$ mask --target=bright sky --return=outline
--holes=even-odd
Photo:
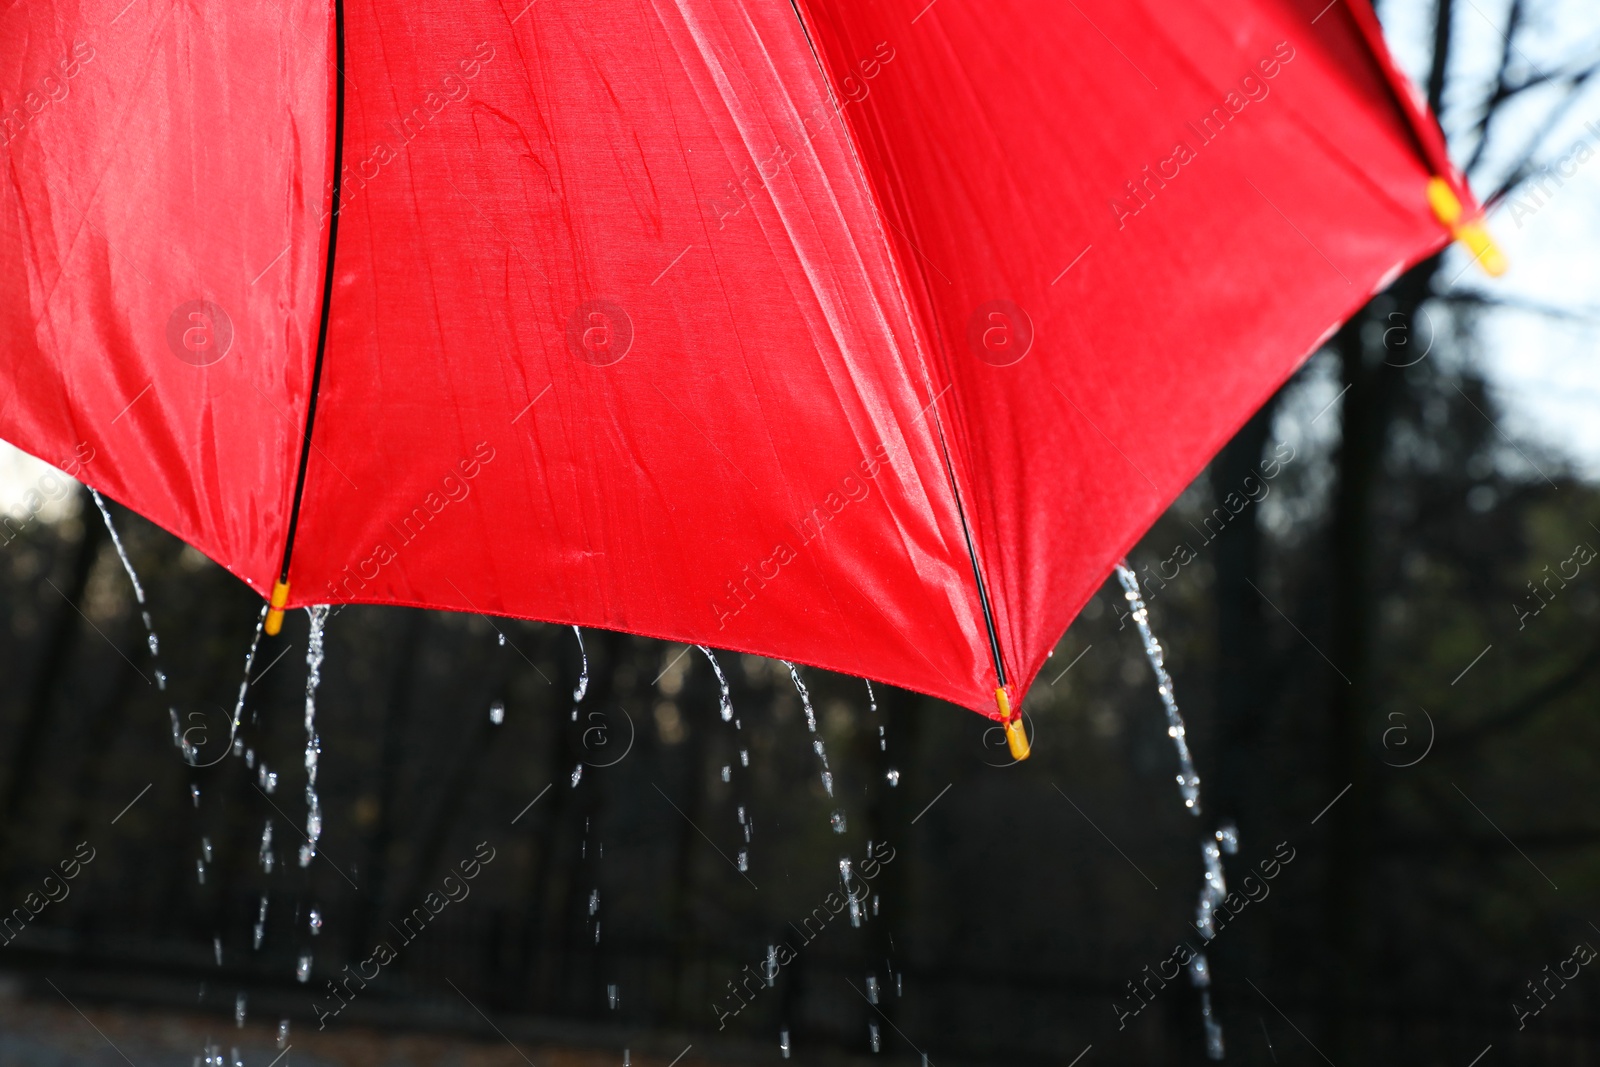
[[[1510,302],[1559,309],[1574,317],[1563,319],[1525,310],[1498,309],[1487,313],[1481,329],[1484,368],[1503,413],[1500,424],[1507,434],[1571,461],[1584,476],[1600,482],[1600,186],[1600,81],[1598,77],[1542,139],[1540,159],[1553,165],[1582,144],[1595,153],[1584,162],[1568,157],[1563,184],[1538,204],[1530,194],[1502,203],[1491,218],[1491,227],[1511,261],[1511,270],[1503,279],[1489,280],[1456,249],[1445,277],[1459,277],[1456,287]],[[1456,0],[1455,59],[1443,120],[1462,164],[1473,146],[1472,128],[1507,43],[1501,34],[1510,0]],[[1600,61],[1600,5],[1591,0],[1531,0],[1532,19],[1517,38],[1511,71],[1514,79],[1552,75]],[[1564,94],[1550,87],[1523,94],[1491,129],[1491,149],[1472,178],[1480,194],[1494,188],[1508,161],[1528,145]],[[1425,76],[1431,53],[1431,20],[1436,0],[1380,0],[1390,43],[1403,67],[1420,83]],[[49,468],[0,441],[0,508],[18,514],[28,511]],[[47,500],[40,518],[52,519],[58,512]]]
[[[1502,279],[1489,279],[1457,250],[1446,278],[1461,274],[1456,286],[1493,298],[1559,309],[1576,317],[1565,320],[1529,311],[1498,309],[1486,316],[1481,333],[1485,372],[1505,415],[1500,425],[1510,435],[1569,459],[1589,479],[1600,480],[1600,219],[1600,83],[1573,98],[1569,112],[1545,135],[1537,158],[1550,165],[1567,158],[1561,186],[1548,182],[1549,196],[1524,195],[1503,202],[1491,216],[1491,228],[1510,259],[1511,269]],[[1475,145],[1471,132],[1507,45],[1502,33],[1510,0],[1456,0],[1455,55],[1442,121],[1462,165]],[[1511,77],[1515,80],[1554,75],[1600,62],[1600,5],[1590,0],[1531,0],[1532,15],[1512,51]],[[1482,195],[1497,187],[1509,161],[1525,150],[1566,93],[1554,88],[1526,92],[1524,99],[1506,105],[1490,133],[1490,149],[1471,180]],[[1420,83],[1430,62],[1433,0],[1385,0],[1380,6],[1393,50],[1409,74]],[[1581,145],[1594,153],[1583,163],[1571,152]]]

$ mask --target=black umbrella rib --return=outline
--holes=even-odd
[[[306,480],[319,392],[328,338],[341,202],[345,113],[345,29],[343,0],[335,0],[335,53],[332,73],[335,83],[335,104],[331,196],[331,209],[315,359],[297,475],[279,579],[280,584],[287,584]]]

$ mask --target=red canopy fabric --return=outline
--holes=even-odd
[[[1062,631],[1117,560],[1245,419],[1340,322],[1403,269],[1449,239],[1427,204],[1426,182],[1441,171],[1471,208],[1435,129],[1382,50],[1366,0],[1009,0],[795,0],[507,0],[503,2],[35,0],[0,13],[0,84],[7,177],[0,195],[0,436],[100,488],[187,540],[266,596],[287,560],[291,605],[354,601],[491,613],[614,629],[786,658],[901,685],[994,715],[1001,674],[1018,702]]]

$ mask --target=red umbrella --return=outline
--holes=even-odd
[[[794,0],[484,0],[480,2],[35,0],[0,13],[6,163],[0,243],[0,435],[141,511],[283,606],[356,601],[482,612],[601,627],[782,657],[906,686],[1008,721],[1051,647],[1115,562],[1238,426],[1355,308],[1456,231],[1492,269],[1501,265],[1431,119],[1385,53],[1368,0],[1009,0]]]

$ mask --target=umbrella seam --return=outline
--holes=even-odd
[[[931,415],[939,448],[939,452],[951,490],[954,505],[974,577],[976,590],[998,683],[1003,688],[1007,683],[997,629],[964,503],[958,484],[938,411],[936,405]],[[866,194],[875,208],[881,213],[871,181],[861,163],[859,150],[849,124],[841,119],[842,132]],[[834,90],[826,65],[818,52],[799,6],[799,0],[789,0],[804,40],[830,93]],[[902,291],[901,297],[916,343],[919,323],[909,302]],[[899,258],[893,254],[889,240],[880,226],[877,232],[886,249],[890,249],[890,264],[898,264]],[[924,360],[923,373],[927,381],[927,366]]]

